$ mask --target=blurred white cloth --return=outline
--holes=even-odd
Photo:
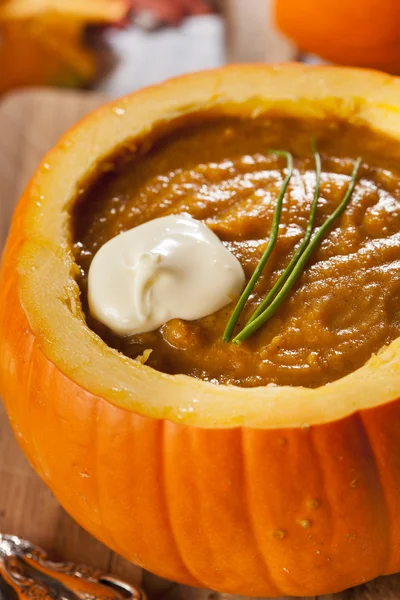
[[[225,63],[224,34],[223,18],[216,15],[206,15],[187,18],[180,27],[169,27],[151,32],[147,32],[133,25],[123,30],[112,30],[107,35],[107,39],[117,59],[117,65],[110,74],[103,79],[97,89],[111,98],[123,95],[144,86],[153,84],[171,77],[185,73],[219,66]]]
[[[302,62],[313,65],[332,65],[333,63],[326,61],[322,59],[316,55],[312,54],[305,54],[301,56],[301,58]]]

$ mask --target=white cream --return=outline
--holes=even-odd
[[[120,234],[102,246],[92,261],[88,278],[88,296],[90,310],[93,316],[119,335],[137,334],[154,330],[174,317],[189,320],[199,319],[217,311],[229,303],[239,295],[244,285],[245,277],[241,264],[206,225],[187,216],[170,215],[153,220]]]

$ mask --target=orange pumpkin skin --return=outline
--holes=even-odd
[[[341,2],[336,0],[275,0],[275,11],[276,23],[280,30],[295,42],[302,51],[314,53],[329,61],[339,64],[382,69],[394,73],[400,73],[400,4],[391,0],[346,0]]]
[[[39,85],[74,87],[82,86],[94,80],[98,65],[96,55],[92,48],[85,43],[85,28],[89,25],[103,25],[120,23],[127,16],[130,6],[129,0],[92,0],[88,3],[77,0],[58,0],[33,2],[29,0],[18,2],[12,0],[0,1],[0,95],[14,88]]]
[[[89,170],[81,152],[97,130],[94,155],[103,156],[102,128],[111,148],[125,134],[130,119],[146,120],[138,111],[154,102],[163,117],[169,115],[161,100],[188,113],[202,107],[200,95],[220,111],[254,110],[253,102],[266,111],[280,109],[307,114],[353,114],[354,108],[350,101],[353,85],[358,94],[379,94],[358,114],[378,127],[389,127],[400,138],[399,110],[390,113],[400,82],[377,73],[289,65],[280,67],[242,66],[182,78],[142,92],[100,109],[65,136],[43,162],[16,209],[3,260],[0,281],[0,388],[16,437],[31,463],[65,508],[89,532],[128,559],[164,577],[191,585],[256,596],[307,595],[330,593],[400,569],[400,380],[398,340],[362,371],[362,378],[354,375],[326,389],[275,388],[274,392],[218,387],[184,377],[165,376],[116,354],[88,331],[73,301],[73,283],[67,281],[69,300],[65,307],[60,293],[51,307],[53,279],[57,279],[52,262],[60,269],[70,260],[66,244],[52,247],[55,239],[66,235],[58,226],[56,180],[66,187],[70,173]],[[109,364],[114,387],[99,394],[91,374],[97,354],[99,366],[104,355]],[[120,380],[113,373],[119,364],[137,374],[129,391],[127,386],[116,391]],[[73,328],[94,348],[86,365],[83,353],[74,361],[74,352],[80,352]],[[336,393],[338,399],[318,413],[320,398]],[[48,316],[53,309],[63,311],[68,331],[63,332],[64,324]],[[31,283],[48,271],[52,276],[32,293]],[[258,416],[245,413],[265,398],[265,410]],[[294,396],[300,413],[288,414]],[[50,219],[41,231],[41,219],[49,211]],[[305,90],[311,102],[296,99]],[[223,399],[228,399],[223,417],[219,415]],[[42,294],[49,294],[49,306],[43,305]],[[110,375],[99,371],[98,380]],[[370,390],[371,399],[359,390]],[[384,97],[375,91],[385,88]],[[55,333],[49,336],[49,322]],[[280,401],[274,406],[272,394]],[[117,120],[125,112],[121,125]]]

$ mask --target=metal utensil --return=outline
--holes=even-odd
[[[18,537],[0,534],[0,600],[146,600],[144,593],[139,588],[121,581],[90,567],[69,562],[65,563],[57,563],[48,560],[47,555],[43,550]]]

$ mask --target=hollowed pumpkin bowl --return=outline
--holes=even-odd
[[[16,436],[26,456],[66,510],[83,527],[122,556],[162,576],[187,584],[251,596],[308,595],[330,593],[400,569],[400,339],[396,340],[352,374],[317,389],[271,386],[243,389],[235,386],[215,385],[182,375],[165,375],[128,358],[109,347],[85,325],[71,246],[70,213],[80,181],[107,155],[151,131],[155,126],[194,112],[249,116],[278,113],[308,119],[340,119],[367,126],[400,142],[400,80],[377,72],[328,67],[292,66],[236,66],[182,77],[141,91],[100,108],[67,133],[42,162],[17,207],[2,262],[0,285],[0,389]]]

